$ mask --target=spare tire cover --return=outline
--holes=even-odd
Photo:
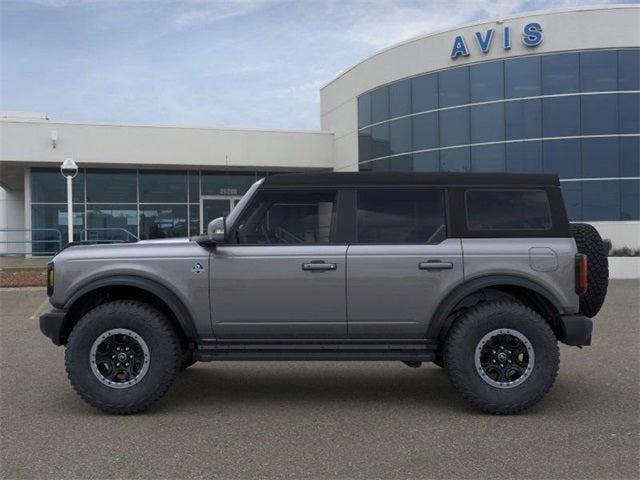
[[[589,224],[577,223],[571,225],[571,231],[577,246],[578,252],[587,255],[588,259],[588,288],[585,294],[580,297],[580,304],[579,313],[588,317],[593,317],[600,311],[605,299],[608,287],[609,272],[608,267],[608,254],[606,246],[597,230]]]

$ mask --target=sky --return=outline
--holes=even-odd
[[[412,37],[479,20],[526,11],[587,5],[594,3],[572,0],[255,0],[0,0],[0,111],[46,112],[52,120],[286,129],[319,129],[319,88],[356,63],[383,48]]]

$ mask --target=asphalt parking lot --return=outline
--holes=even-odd
[[[73,392],[65,376],[62,351],[39,333],[36,314],[47,306],[43,288],[0,290],[1,478],[460,478],[639,478],[640,284],[636,281],[612,281],[607,303],[597,319],[594,346],[582,350],[561,346],[561,371],[552,392],[527,414],[505,418],[473,412],[454,391],[444,371],[428,364],[413,370],[400,363],[199,363],[182,374],[165,397],[147,413],[130,417],[104,415],[88,406]]]

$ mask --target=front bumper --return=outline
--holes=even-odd
[[[559,341],[571,346],[586,346],[591,344],[593,325],[592,319],[578,314],[572,315],[562,315],[559,317],[560,335]]]
[[[51,339],[54,344],[59,346],[66,342],[66,321],[67,311],[65,310],[53,308],[49,311],[44,313],[39,317],[40,329],[45,336]]]

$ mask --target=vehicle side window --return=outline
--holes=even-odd
[[[265,191],[261,192],[245,213],[237,229],[236,235],[239,244],[306,244],[327,243],[331,242],[332,228],[336,213],[336,191]]]
[[[465,195],[467,218],[467,225],[470,230],[551,230],[552,223],[547,193],[543,190],[502,190],[478,190],[468,190]]]
[[[366,190],[357,190],[357,242],[369,244],[380,243],[438,243],[446,238],[446,227],[444,193],[442,189],[376,189]]]

